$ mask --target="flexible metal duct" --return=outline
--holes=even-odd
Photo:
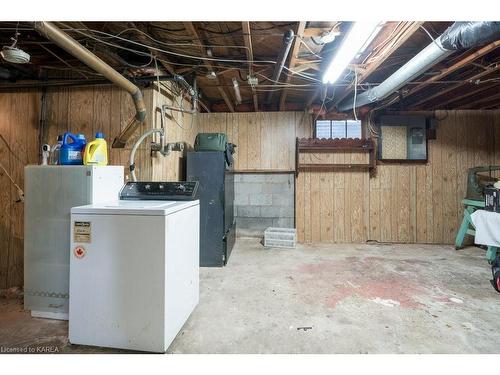
[[[128,92],[132,96],[136,110],[136,115],[115,140],[112,147],[123,148],[126,142],[141,123],[143,123],[146,117],[146,108],[142,94],[139,88],[114,69],[67,34],[61,30],[53,22],[34,22],[34,27],[39,33],[100,74]]]
[[[456,22],[439,37],[379,85],[368,90],[357,96],[355,107],[358,107],[379,101],[385,98],[398,90],[410,81],[419,76],[427,70],[453,53],[458,50],[471,48],[495,41],[500,39],[500,22]],[[338,106],[338,111],[346,111],[352,109],[354,105],[353,96],[342,101]]]

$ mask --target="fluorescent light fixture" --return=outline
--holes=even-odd
[[[381,21],[363,21],[359,22],[356,22],[345,37],[338,51],[334,57],[323,77],[323,83],[335,83],[351,61],[354,59],[357,54],[371,42],[380,29]]]
[[[376,25],[373,31],[363,45],[359,50],[357,54],[356,53],[356,58],[360,56],[366,49],[368,47],[379,32],[382,27],[384,26],[385,22],[379,22],[377,26]]]

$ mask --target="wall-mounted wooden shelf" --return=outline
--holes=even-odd
[[[291,169],[244,169],[240,170],[232,170],[231,173],[236,174],[278,174],[295,173],[295,170]]]
[[[338,169],[349,170],[366,170],[370,172],[370,176],[374,174],[376,166],[376,162],[374,153],[375,147],[371,138],[365,139],[353,138],[355,139],[332,139],[296,138],[296,176],[301,171],[329,171]],[[338,153],[336,152],[349,153],[369,153],[369,163],[317,163],[300,163],[300,153]]]

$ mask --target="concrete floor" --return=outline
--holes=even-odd
[[[500,339],[500,296],[490,284],[491,273],[483,250],[473,247],[457,252],[450,246],[398,245],[333,245],[299,246],[295,249],[264,249],[256,239],[239,239],[226,269],[202,268],[200,303],[169,349],[170,353],[497,353]],[[67,340],[67,322],[30,318],[17,300],[0,300],[0,347],[53,347],[59,352],[83,353],[112,352],[116,350],[68,345]]]

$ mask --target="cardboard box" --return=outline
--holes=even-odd
[[[485,194],[485,210],[489,211],[498,212],[500,213],[500,189],[498,189],[490,187],[486,187],[484,190]]]

